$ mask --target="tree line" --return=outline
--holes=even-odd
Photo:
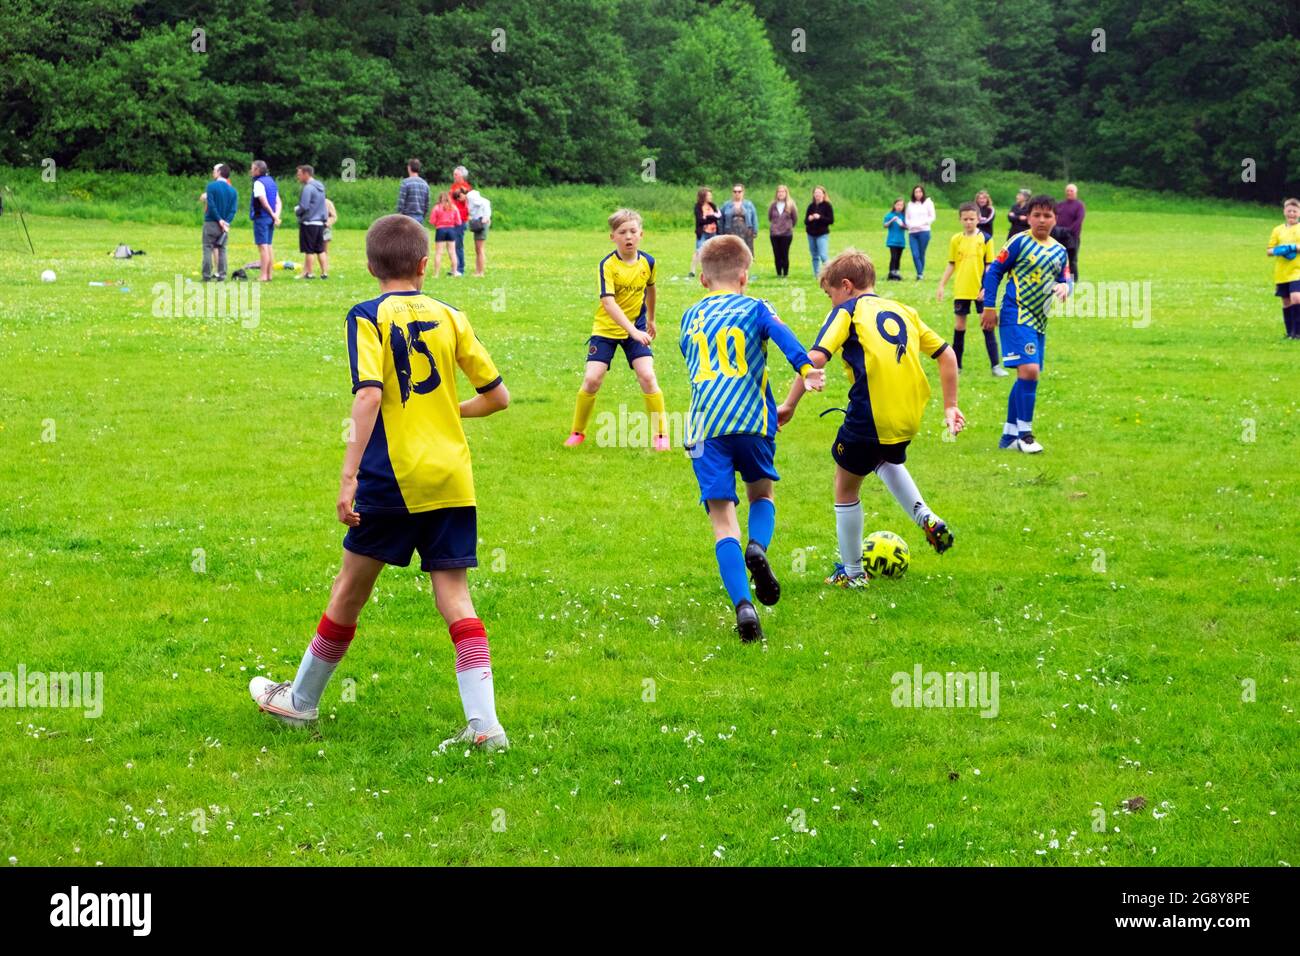
[[[216,162],[265,158],[277,171],[308,161],[327,174],[395,175],[410,155],[436,170],[464,163],[484,183],[525,186],[554,183],[709,182],[770,177],[798,168],[859,167],[939,177],[944,169],[1009,169],[1196,194],[1269,200],[1294,187],[1299,177],[1300,7],[1246,0],[1228,7],[1210,0],[747,0],[471,0],[459,4],[434,0],[66,0],[8,0],[0,9],[0,164],[28,167],[50,157],[62,167],[200,173]]]

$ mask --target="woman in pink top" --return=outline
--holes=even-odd
[[[456,256],[455,241],[458,230],[463,221],[460,211],[452,200],[449,192],[444,192],[439,195],[438,200],[430,214],[429,221],[435,232],[435,250],[433,274],[436,278],[440,274],[442,257],[444,250],[448,256],[453,276],[461,274],[461,269]]]

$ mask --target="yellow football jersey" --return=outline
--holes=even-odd
[[[479,393],[487,392],[502,382],[492,359],[474,333],[464,313],[419,292],[393,292],[354,306],[347,316],[346,328],[353,392],[372,385],[383,388],[379,416],[361,461],[355,507],[359,513],[413,513],[475,504],[470,454],[462,426],[455,369],[459,366]]]
[[[982,281],[985,268],[992,262],[993,254],[992,245],[978,229],[973,236],[967,236],[963,233],[955,234],[950,241],[948,260],[954,266],[952,295],[956,299],[978,300],[982,293]]]
[[[601,301],[607,296],[613,296],[616,303],[630,321],[640,330],[644,330],[646,325],[646,289],[655,285],[655,260],[644,252],[638,250],[636,261],[630,263],[624,262],[615,250],[602,259],[599,266],[599,294]],[[626,330],[612,320],[601,303],[597,305],[591,334],[614,339],[625,339],[629,336]]]
[[[920,361],[921,354],[937,357],[948,347],[946,342],[921,321],[915,310],[896,301],[867,292],[832,309],[812,346],[829,357],[840,350],[851,381],[848,406],[843,429],[853,440],[893,444],[911,440],[919,430],[922,414],[930,395],[930,387]]]
[[[1297,257],[1289,260],[1281,256],[1275,257],[1274,274],[1274,283],[1300,281],[1300,254]],[[1273,229],[1268,244],[1269,249],[1278,245],[1293,244],[1300,245],[1300,222],[1294,226],[1280,225]]]

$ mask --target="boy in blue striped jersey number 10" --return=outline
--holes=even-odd
[[[775,342],[808,389],[821,391],[825,374],[813,365],[806,350],[767,302],[745,294],[752,256],[743,240],[735,236],[721,236],[705,244],[700,251],[701,282],[709,293],[683,314],[679,342],[691,380],[691,399],[685,427],[685,443],[715,535],[715,551],[723,584],[735,609],[738,633],[743,642],[758,641],[764,634],[751,598],[749,574],[759,602],[771,606],[780,599],[780,587],[766,556],[775,528],[773,482],[780,479],[774,467],[777,408],[768,379],[766,358],[768,340]],[[735,480],[737,471],[745,483],[749,502],[747,547],[741,552]]]

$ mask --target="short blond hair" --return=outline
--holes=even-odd
[[[869,289],[874,287],[876,279],[876,271],[873,263],[866,253],[850,248],[838,254],[823,266],[819,279],[820,286],[828,291],[838,286],[847,279],[854,289]]]
[[[1300,207],[1300,199],[1293,197],[1287,197],[1282,204],[1284,209],[1289,206],[1295,206]]]
[[[723,282],[735,282],[749,267],[754,259],[743,239],[735,235],[722,235],[708,240],[700,249],[700,264],[702,276],[711,280]]]
[[[623,225],[631,221],[635,221],[638,226],[643,226],[643,221],[641,215],[635,210],[628,208],[620,208],[608,217],[608,222],[611,233],[616,231]]]

